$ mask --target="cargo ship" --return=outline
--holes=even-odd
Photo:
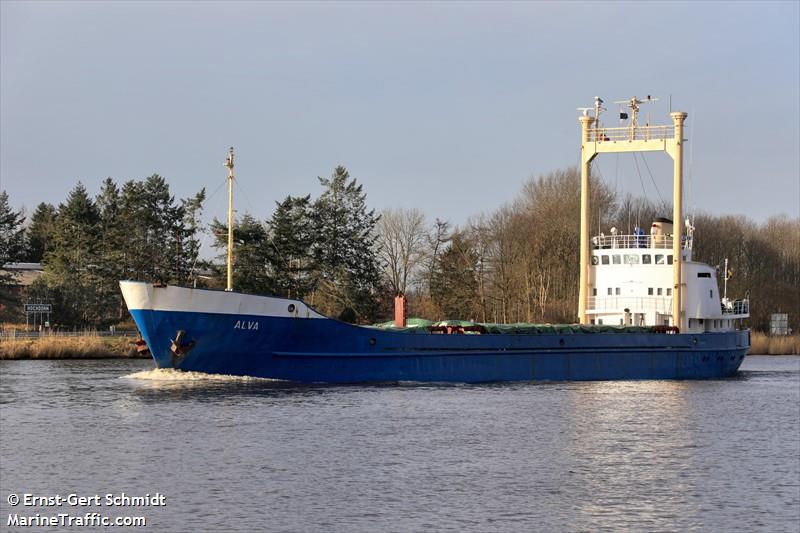
[[[687,113],[671,112],[672,124],[656,126],[637,124],[639,105],[650,100],[626,100],[630,112],[625,126],[606,128],[600,122],[603,100],[596,97],[594,107],[581,108],[581,181],[580,280],[577,323],[564,325],[446,323],[408,328],[400,311],[394,328],[352,325],[321,314],[301,300],[238,293],[232,287],[233,221],[232,210],[233,150],[227,159],[229,189],[227,291],[160,285],[137,281],[120,281],[120,287],[128,308],[157,367],[190,371],[259,377],[307,383],[416,382],[466,382],[657,379],[707,379],[735,375],[750,346],[750,332],[741,325],[749,315],[749,298],[734,300],[720,294],[716,268],[693,260],[693,229],[688,220],[683,224],[682,199],[684,127]],[[637,229],[630,236],[616,232],[589,237],[589,164],[601,153],[661,151],[671,155],[674,165],[672,218],[655,219],[648,233]]]

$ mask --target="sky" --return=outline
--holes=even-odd
[[[39,202],[60,203],[80,179],[93,195],[108,175],[120,183],[157,173],[165,177],[178,198],[207,189],[206,217],[225,217],[226,148],[236,147],[236,210],[268,219],[277,199],[321,192],[316,176],[328,176],[341,164],[363,185],[371,208],[420,208],[429,216],[460,224],[513,200],[527,179],[578,164],[580,134],[577,108],[591,105],[596,94],[607,101],[606,126],[618,125],[616,100],[651,94],[661,100],[643,107],[642,119],[667,124],[669,109],[687,111],[686,209],[744,216],[761,222],[774,215],[800,216],[800,2],[519,2],[511,3],[403,2],[20,2],[0,1],[0,188],[8,191],[12,205],[31,212]],[[599,156],[598,175],[619,192],[671,199],[671,159],[655,152],[637,170],[631,154]]]

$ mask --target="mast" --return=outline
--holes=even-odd
[[[674,173],[673,196],[673,277],[673,325],[683,329],[682,316],[682,229],[683,222],[682,207],[683,167],[683,128],[687,113],[683,112],[672,112],[670,115],[674,124],[674,138],[673,151]]]
[[[580,240],[579,306],[578,311],[578,319],[581,324],[587,323],[586,313],[588,293],[589,242],[589,183],[590,163],[597,153],[589,147],[591,128],[596,124],[596,117],[589,116],[586,111],[579,119],[582,130],[581,159],[581,183]]]
[[[227,282],[226,291],[233,291],[233,233],[234,229],[233,224],[233,180],[234,156],[233,147],[230,147],[228,155],[225,164],[228,169],[228,234],[227,257]]]

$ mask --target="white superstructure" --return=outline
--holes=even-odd
[[[673,326],[673,270],[675,261],[672,222],[667,219],[657,219],[652,225],[650,235],[638,230],[632,235],[619,235],[613,227],[609,236],[602,234],[591,239],[591,256],[588,282],[590,289],[586,312],[589,324],[652,326]],[[683,332],[700,332],[727,331],[735,329],[736,321],[749,317],[749,303],[747,299],[731,301],[721,297],[717,281],[717,268],[692,260],[693,228],[688,224],[680,247],[682,258],[681,282],[684,292],[682,302]]]

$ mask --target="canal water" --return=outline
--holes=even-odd
[[[91,512],[109,519],[143,517],[147,524],[131,530],[178,532],[203,531],[649,531],[798,531],[800,520],[800,357],[748,356],[736,378],[705,381],[664,381],[459,385],[296,386],[278,382],[153,370],[149,360],[0,361],[0,530],[15,530],[8,520],[41,520],[61,514],[92,520]],[[23,500],[36,497],[85,497],[85,505]],[[19,526],[26,531],[73,531],[87,528]],[[150,506],[124,497],[149,495]]]

